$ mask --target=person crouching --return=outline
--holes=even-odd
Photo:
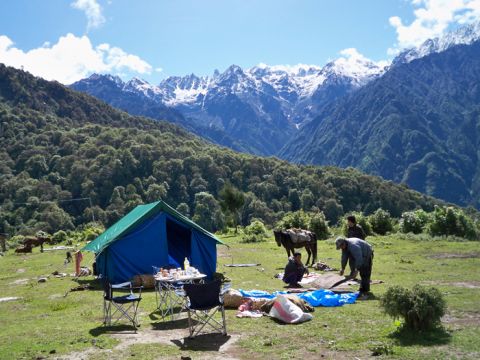
[[[301,260],[301,253],[296,252],[289,259],[284,271],[283,281],[288,284],[289,287],[302,287],[299,283],[302,279],[305,273],[308,274],[308,270],[303,264]]]

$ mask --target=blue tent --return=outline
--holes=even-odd
[[[91,251],[96,254],[96,267],[98,274],[108,278],[111,283],[118,283],[130,280],[135,274],[152,274],[153,266],[160,267],[182,267],[185,257],[189,260],[190,264],[211,278],[216,270],[216,243],[223,244],[218,238],[172,208],[161,200],[154,203],[143,205],[139,205],[94,240],[85,246],[82,250]]]

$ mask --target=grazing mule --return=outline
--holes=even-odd
[[[32,246],[30,245],[24,245],[23,247],[17,248],[15,249],[15,253],[32,253]]]
[[[43,252],[43,245],[44,243],[49,241],[50,239],[49,237],[33,236],[28,236],[24,239],[23,243],[25,247],[33,247],[40,246],[41,248],[41,250],[39,251]]]
[[[309,241],[302,241],[296,242],[292,241],[290,234],[284,231],[273,230],[276,242],[279,247],[283,245],[287,253],[287,257],[291,257],[294,253],[294,249],[297,248],[305,247],[308,257],[305,266],[308,266],[311,257],[312,259],[311,266],[317,261],[317,239],[315,233],[307,231],[310,237]]]

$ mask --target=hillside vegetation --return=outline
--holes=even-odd
[[[244,194],[245,201],[240,211],[240,224],[247,225],[254,217],[272,225],[287,212],[302,209],[309,211],[322,210],[331,222],[346,212],[359,211],[370,213],[381,207],[395,217],[410,209],[421,208],[430,211],[439,201],[390,182],[350,169],[343,170],[331,167],[298,166],[273,158],[263,158],[240,154],[208,143],[172,124],[131,116],[89,96],[69,89],[56,82],[48,82],[21,71],[0,65],[0,227],[1,233],[67,230],[94,218],[107,226],[138,204],[163,199],[213,232],[225,226],[225,218],[219,203],[219,193],[228,183]]]
[[[304,164],[333,165],[344,167],[353,166],[365,172],[403,183],[416,190],[458,204],[479,207],[480,203],[479,160],[477,151],[479,147],[480,111],[480,41],[469,45],[458,45],[438,54],[433,54],[406,64],[395,66],[379,79],[373,81],[353,94],[339,100],[335,105],[324,109],[315,120],[305,126],[300,132],[279,154],[282,158]]]
[[[376,353],[380,358],[409,359],[478,359],[480,355],[479,330],[480,311],[478,274],[480,242],[424,241],[395,235],[369,238],[375,249],[372,279],[385,281],[381,284],[372,284],[373,299],[339,307],[320,307],[315,309],[313,320],[299,325],[282,325],[267,316],[257,319],[236,318],[237,309],[226,309],[228,338],[209,335],[190,342],[184,340],[188,335],[188,321],[183,318],[171,322],[162,320],[156,308],[156,296],[153,290],[143,289],[139,315],[140,327],[132,342],[132,329],[122,324],[108,328],[102,325],[102,290],[92,276],[79,278],[50,276],[46,283],[39,283],[37,279],[56,271],[70,273],[74,269],[73,263],[63,266],[65,251],[40,252],[36,247],[32,254],[18,255],[10,252],[1,258],[0,281],[3,297],[16,297],[16,300],[1,303],[0,359],[55,359],[61,358],[98,360],[103,359],[178,359],[182,357],[240,359],[365,359]],[[284,290],[282,281],[273,277],[287,261],[285,249],[278,247],[271,234],[267,241],[260,243],[244,243],[238,237],[226,236],[220,238],[230,246],[220,246],[217,269],[231,279],[233,289]],[[379,301],[389,288],[395,285],[410,288],[419,283],[425,286],[438,288],[445,297],[448,310],[440,328],[420,333],[401,331],[392,318],[382,312]],[[340,255],[332,241],[320,241],[317,246],[320,259],[333,267],[340,266]],[[261,267],[234,268],[223,265],[234,263],[262,263]],[[68,291],[87,284],[92,285],[92,289],[84,291]],[[83,263],[88,266],[93,259],[93,254],[86,253]],[[228,345],[218,349],[226,340]]]

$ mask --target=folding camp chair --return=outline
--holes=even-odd
[[[207,333],[207,331],[202,331],[207,325],[212,331],[210,332],[220,332],[224,335],[227,334],[224,305],[223,300],[224,291],[222,291],[221,281],[217,280],[212,282],[204,284],[185,284],[183,287],[187,298],[186,307],[188,312],[189,330],[190,334],[189,337],[192,338],[202,333]],[[214,317],[219,311],[221,314],[221,322]]]
[[[137,319],[138,306],[141,300],[141,291],[143,287],[133,287],[132,282],[127,282],[119,284],[111,284],[106,281],[104,288],[104,325],[111,326],[114,319],[113,324],[117,323],[120,319],[124,318],[130,321],[136,329],[139,325]],[[125,295],[119,295],[115,296],[113,292],[120,292]],[[125,294],[126,290],[129,294]]]

